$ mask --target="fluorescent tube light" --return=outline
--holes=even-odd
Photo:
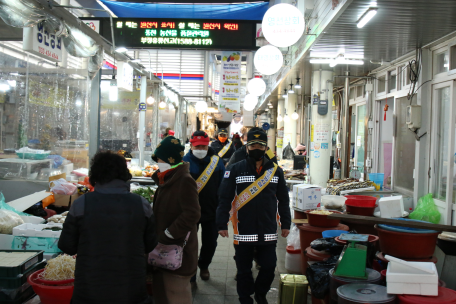
[[[377,8],[373,8],[371,7],[363,14],[357,23],[357,27],[360,28],[364,27],[376,14],[377,12]]]

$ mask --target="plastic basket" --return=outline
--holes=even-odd
[[[384,175],[384,173],[369,173],[369,180],[370,180],[376,184],[380,186],[380,189],[383,189]]]
[[[342,230],[326,230],[328,231],[323,231],[322,234],[323,238],[334,238],[339,236],[343,233],[346,233],[346,231]]]
[[[347,199],[345,203],[345,205],[349,206],[362,207],[375,207],[377,201],[376,197],[360,195],[348,195],[344,197],[348,198]]]
[[[23,159],[41,160],[43,160],[47,158],[50,154],[51,153],[34,154],[36,153],[22,153],[16,152],[18,158]]]

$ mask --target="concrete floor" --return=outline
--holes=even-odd
[[[197,288],[193,292],[194,299],[193,304],[232,304],[239,303],[236,288],[236,282],[234,279],[236,272],[236,265],[233,259],[234,252],[233,243],[233,232],[231,226],[229,232],[230,238],[218,237],[218,246],[212,263],[209,268],[211,275],[210,281],[202,281],[198,272],[197,281]],[[274,304],[278,303],[279,274],[287,274],[285,267],[286,239],[279,236],[277,248],[277,263],[276,276],[267,297],[269,304]],[[252,271],[255,278],[258,272],[253,264]]]

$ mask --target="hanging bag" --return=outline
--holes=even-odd
[[[170,270],[175,270],[179,269],[182,265],[183,251],[186,244],[190,235],[189,231],[182,246],[176,245],[166,245],[159,243],[158,244],[153,251],[149,253],[148,260],[149,264],[153,266]]]

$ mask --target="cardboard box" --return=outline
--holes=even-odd
[[[296,208],[303,210],[311,210],[320,207],[321,203],[321,188],[317,185],[304,184],[296,186]]]
[[[59,207],[67,207],[71,205],[80,195],[76,193],[77,194],[71,195],[64,195],[56,194],[54,195],[55,199],[55,203],[52,205]]]

